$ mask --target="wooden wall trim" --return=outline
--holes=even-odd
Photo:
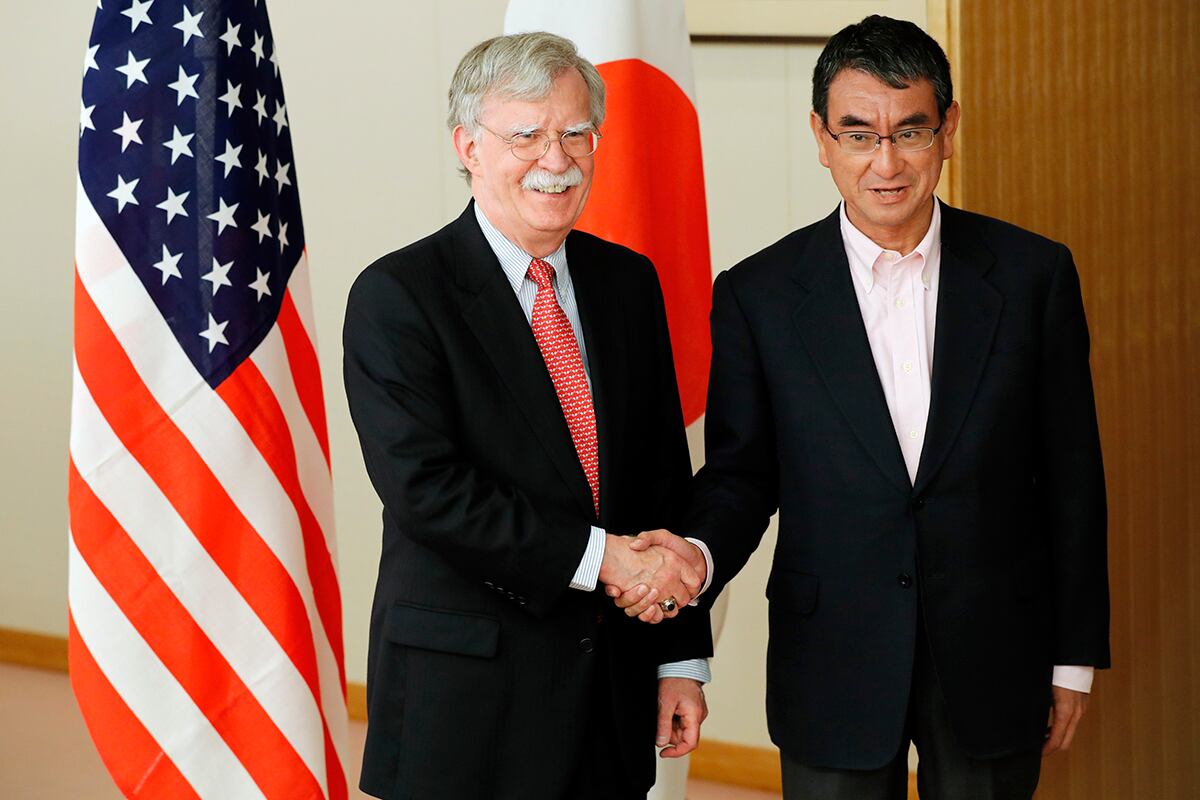
[[[690,775],[700,780],[776,792],[782,791],[778,749],[755,747],[708,739],[703,741],[691,757]],[[63,637],[0,627],[0,661],[49,670],[67,672],[67,639]],[[364,684],[351,682],[347,686],[347,706],[350,719],[360,721],[366,720],[366,693]],[[915,775],[909,774],[909,799],[916,800]]]
[[[960,41],[960,0],[927,0],[927,31],[944,48],[950,63],[952,80],[957,88],[956,99],[961,96]],[[964,203],[962,180],[964,145],[964,132],[961,125],[954,139],[955,154],[943,164],[943,170],[937,189],[938,196],[952,206],[962,208]]]
[[[68,667],[67,642],[65,637],[49,635],[8,628],[0,628],[0,661],[32,667],[66,672]]]

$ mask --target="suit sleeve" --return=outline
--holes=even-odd
[[[1061,246],[1047,299],[1042,332],[1043,345],[1039,379],[1038,496],[1051,542],[1051,581],[1056,637],[1055,664],[1110,667],[1105,487],[1089,359],[1089,337],[1076,269],[1068,249]]]
[[[692,471],[663,296],[653,267],[647,259],[653,301],[655,374],[658,386],[653,396],[655,423],[650,430],[658,431],[661,440],[647,450],[647,457],[657,459],[650,474],[661,476],[648,490],[651,494],[645,507],[659,509],[663,515],[661,526],[655,520],[647,520],[648,526],[676,530],[684,512]],[[686,607],[678,616],[657,626],[653,640],[657,664],[668,667],[668,674],[687,677],[707,674],[707,665],[685,665],[687,661],[710,657],[713,653],[709,606]]]
[[[350,292],[343,335],[345,383],[351,414],[358,433],[367,471],[387,513],[405,536],[431,549],[462,573],[503,586],[524,600],[527,610],[543,616],[569,584],[587,545],[591,525],[574,509],[532,502],[525,493],[476,468],[460,443],[448,359],[417,297],[400,279],[374,266],[361,275]]]
[[[759,544],[771,516],[778,507],[778,472],[774,426],[766,380],[754,336],[728,273],[721,274],[714,285],[711,325],[713,354],[708,394],[705,427],[706,463],[694,479],[684,534],[705,542],[713,556],[713,583],[703,597],[710,605],[724,587],[740,571]]]

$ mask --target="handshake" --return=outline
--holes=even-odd
[[[700,548],[688,541],[665,530],[642,532],[638,537],[608,535],[598,580],[605,585],[605,591],[626,614],[651,624],[673,617],[699,594],[707,576],[707,562]]]

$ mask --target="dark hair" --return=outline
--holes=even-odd
[[[831,37],[819,57],[813,73],[812,109],[827,123],[828,88],[840,72],[847,69],[862,71],[897,89],[907,88],[913,82],[924,78],[933,85],[939,116],[942,120],[954,98],[948,59],[938,43],[914,23],[877,15],[873,15],[843,29]]]

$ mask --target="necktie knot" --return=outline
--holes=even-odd
[[[550,288],[552,284],[552,280],[555,274],[555,270],[553,266],[547,262],[541,259],[533,258],[527,271],[527,277],[536,284],[539,290]]]

